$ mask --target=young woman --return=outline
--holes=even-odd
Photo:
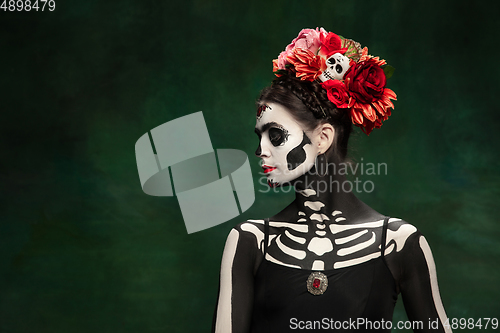
[[[214,332],[252,332],[325,331],[389,332],[393,326],[392,315],[398,294],[402,295],[408,317],[415,332],[450,332],[445,323],[447,318],[440,299],[432,254],[426,240],[414,226],[400,219],[385,217],[356,198],[338,166],[346,161],[349,136],[355,124],[368,134],[389,116],[395,94],[385,87],[389,70],[384,61],[370,55],[355,42],[317,28],[302,30],[274,63],[277,77],[271,86],[263,90],[258,102],[257,119],[255,130],[260,140],[256,155],[261,158],[269,186],[295,186],[296,199],[277,215],[265,220],[249,220],[232,229],[227,239],[221,266],[220,289],[213,327]]]

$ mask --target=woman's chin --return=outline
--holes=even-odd
[[[272,188],[283,187],[287,187],[292,185],[290,181],[286,180],[287,181],[278,179],[268,178],[267,182],[268,186]]]

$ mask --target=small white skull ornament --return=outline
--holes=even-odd
[[[350,62],[349,58],[348,58],[343,55],[339,53],[335,53],[329,57],[326,61],[327,68],[323,72],[318,78],[323,82],[324,82],[330,79],[342,80],[346,71],[350,68],[349,62]]]

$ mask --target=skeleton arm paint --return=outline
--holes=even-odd
[[[387,256],[387,263],[397,282],[400,290],[408,317],[410,321],[418,321],[423,323],[423,328],[414,329],[414,332],[421,333],[426,332],[438,332],[451,333],[450,329],[443,326],[447,319],[445,311],[440,298],[435,267],[431,251],[424,237],[419,231],[411,234],[408,238],[404,247],[400,253],[396,253],[392,256]],[[432,324],[438,326],[429,326]]]
[[[257,257],[259,253],[255,236],[248,232],[243,231],[240,225],[232,229],[227,239],[222,259],[220,277],[219,293],[213,323],[212,332],[219,333],[225,333],[248,332],[250,328],[252,310],[254,294],[253,291],[254,271],[257,266]]]

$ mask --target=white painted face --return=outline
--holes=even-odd
[[[350,68],[349,62],[350,62],[349,58],[348,58],[343,55],[339,53],[335,53],[326,60],[327,67],[319,77],[319,79],[323,82],[330,79],[342,80],[346,71]]]
[[[257,112],[257,120],[255,130],[260,140],[260,144],[255,154],[262,159],[262,165],[264,172],[267,176],[268,184],[273,187],[282,185],[285,183],[290,182],[309,171],[313,167],[318,151],[317,144],[311,141],[300,123],[295,120],[286,108],[279,104],[273,103],[267,103],[259,108]]]

